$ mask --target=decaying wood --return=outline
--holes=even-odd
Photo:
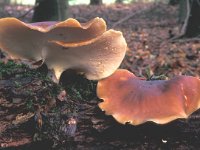
[[[169,41],[173,43],[176,42],[182,43],[185,42],[196,42],[194,41],[199,42],[200,41],[200,37],[196,37],[194,38],[180,38],[171,40]]]
[[[77,114],[77,129],[74,137],[68,140],[66,147],[73,149],[98,149],[117,149],[115,148],[126,149],[130,148],[137,149],[144,149],[152,146],[156,149],[161,149],[173,147],[179,149],[183,147],[185,148],[192,149],[198,146],[200,131],[198,127],[199,123],[198,119],[200,115],[200,111],[194,113],[191,117],[186,120],[184,119],[180,119],[165,125],[158,125],[150,122],[139,126],[122,125],[117,123],[113,118],[104,114],[97,106],[99,100],[96,99],[89,102],[85,102],[78,104],[83,106],[81,107]],[[38,143],[34,143],[37,145],[38,145]],[[44,145],[47,147],[49,145]]]

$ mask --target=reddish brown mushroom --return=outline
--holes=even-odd
[[[164,124],[169,122],[178,118],[186,118],[195,111],[200,108],[200,79],[196,77],[186,76],[177,76],[170,80],[161,80],[147,81],[136,76],[130,72],[126,70],[117,70],[116,72],[107,78],[99,81],[97,88],[97,94],[99,98],[104,100],[104,102],[100,103],[99,107],[107,113],[105,114],[111,115],[119,122],[123,124],[127,123],[127,122],[133,125],[138,125],[148,121],[152,121],[159,124]]]

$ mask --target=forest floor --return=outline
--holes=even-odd
[[[179,149],[183,150],[200,149],[200,111],[195,112],[187,119],[179,119],[165,125],[159,125],[149,122],[138,126],[122,125],[118,123],[110,116],[106,116],[98,107],[99,100],[96,95],[96,82],[86,80],[81,76],[75,76],[70,70],[64,74],[60,85],[55,84],[46,76],[47,70],[45,66],[37,69],[31,69],[24,65],[10,61],[6,64],[0,61],[0,148],[11,149],[35,149],[39,148],[48,149],[93,149],[97,150],[134,149]],[[68,9],[70,13],[69,17],[77,18],[80,22],[85,22],[95,17],[102,17],[107,23],[108,29],[112,28],[122,31],[128,45],[128,50],[121,67],[129,70],[138,76],[147,76],[148,72],[155,75],[164,75],[170,78],[181,74],[185,75],[200,76],[200,43],[195,39],[185,39],[171,40],[171,37],[179,35],[181,25],[178,22],[178,7],[160,3],[158,4],[139,4],[130,5],[88,6],[72,6]],[[6,7],[4,13],[0,13],[2,17],[10,16],[19,17],[25,21],[30,21],[32,12],[25,16],[23,14],[31,8],[24,7],[13,7]],[[4,53],[0,53],[0,59],[4,57]],[[62,93],[65,88],[67,94]],[[124,20],[127,16],[130,19]]]

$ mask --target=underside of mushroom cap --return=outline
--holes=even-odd
[[[56,76],[57,80],[53,80],[58,82],[62,72],[68,69],[72,69],[84,74],[88,79],[93,80],[97,80],[105,78],[113,73],[117,69],[124,58],[127,46],[126,42],[121,32],[113,30],[106,31],[106,25],[104,20],[98,17],[86,23],[80,23],[76,20],[71,18],[65,21],[61,22],[41,22],[29,24],[24,23],[17,19],[13,18],[6,18],[0,19],[0,48],[7,52],[12,57],[16,59],[23,59],[32,61],[32,64],[39,64],[37,62],[45,62],[49,68],[54,71]]]
[[[200,108],[200,81],[198,78],[189,76],[178,76],[170,80],[161,80],[147,81],[137,77],[130,72],[126,70],[118,70],[107,78],[99,81],[97,87],[97,94],[100,99],[103,99],[103,102],[99,104],[99,107],[107,113],[105,114],[111,115],[119,122],[123,124],[128,123],[134,125],[138,125],[148,121],[152,121],[159,124],[164,124],[169,122],[178,118],[186,118],[195,111]]]
[[[102,35],[106,30],[106,25],[105,21],[101,18],[100,18],[97,17],[93,19],[85,23],[80,23],[76,20],[72,18],[70,18],[65,21],[59,23],[55,25],[56,26],[50,29],[47,34],[48,38],[48,41],[57,41],[67,43],[80,43],[85,42]]]
[[[118,68],[122,61],[125,55],[127,46],[126,42],[121,32],[113,30],[109,30],[102,34],[103,35],[96,38],[90,41],[85,44],[80,43],[80,44],[73,45],[69,44],[63,44],[59,42],[55,42],[49,43],[48,47],[46,48],[51,49],[48,54],[46,61],[48,68],[53,69],[55,72],[56,77],[59,81],[60,76],[62,72],[68,69],[72,69],[84,74],[87,79],[93,80],[97,80],[108,77],[110,75]]]
[[[81,23],[76,20],[77,19],[70,18],[62,22],[48,21],[50,22],[40,22],[28,24],[29,27],[40,31],[42,32],[46,32],[47,40],[50,41],[57,41],[65,43],[79,43],[88,41],[101,35],[105,32],[107,27],[105,21],[101,18],[97,17],[85,23]]]
[[[44,43],[44,35],[42,32],[35,30],[33,30],[30,28],[24,23],[14,18],[2,18],[4,19],[0,19],[0,47],[2,50],[7,52],[11,58],[16,59],[26,59],[32,61],[36,61],[42,59],[42,57],[41,53]]]

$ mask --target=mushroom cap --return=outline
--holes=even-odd
[[[47,55],[46,63],[49,68],[54,70],[57,79],[59,79],[62,72],[68,69],[72,69],[84,74],[87,79],[94,80],[98,80],[107,77],[113,73],[117,69],[121,63],[125,55],[127,46],[126,42],[121,32],[117,31],[111,29],[105,32],[100,36],[88,42],[76,44],[67,44],[60,42],[55,42],[49,43],[47,49],[51,49]]]
[[[40,60],[41,60],[42,56],[41,55],[41,51],[43,47],[44,39],[44,34],[41,32],[40,31],[31,29],[31,28],[24,23],[14,18],[3,18],[1,19],[0,20],[0,47],[2,50],[7,52],[11,58],[18,59],[26,59],[35,61]]]
[[[58,41],[68,43],[79,43],[88,41],[101,35],[106,31],[106,25],[103,19],[97,17],[89,22],[81,24],[76,20],[71,18],[59,23],[50,21],[51,22],[43,22],[28,24],[21,21],[15,18],[4,18],[0,19],[0,47],[9,54],[12,58],[19,59],[26,59],[36,61],[44,59],[44,53],[41,51],[46,51],[45,47],[49,42],[54,41]]]
[[[106,112],[107,115],[112,115],[118,122],[123,124],[128,123],[134,125],[138,125],[148,121],[152,121],[159,124],[164,124],[169,122],[178,118],[186,118],[195,111],[200,108],[200,81],[197,77],[185,76],[177,76],[170,80],[161,80],[147,81],[136,76],[130,72],[122,69],[118,70],[109,77],[99,81],[97,87],[97,94],[100,99],[103,99],[103,102],[99,104],[99,107]]]
[[[125,40],[121,32],[112,30],[106,31],[106,24],[104,20],[98,17],[86,23],[80,23],[76,20],[71,18],[65,21],[61,22],[41,22],[29,24],[22,22],[17,19],[13,18],[6,18],[0,19],[0,48],[7,52],[12,57],[16,59],[24,59],[29,61],[33,64],[41,64],[45,62],[49,68],[53,70],[57,79],[53,81],[58,81],[62,72],[68,69],[73,69],[84,74],[88,79],[93,80],[98,80],[106,77],[112,74],[119,66],[123,59],[125,55],[127,45]],[[42,63],[36,63],[42,61]],[[28,63],[27,61],[24,62]]]

